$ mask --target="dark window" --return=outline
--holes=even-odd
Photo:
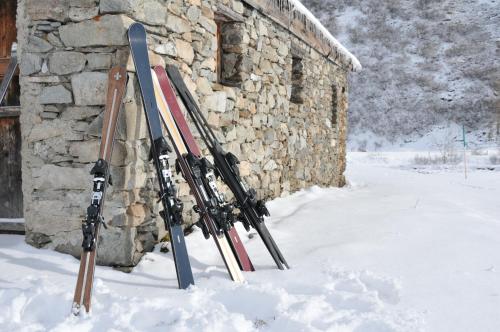
[[[0,82],[4,79],[10,69],[9,67],[11,60],[11,48],[17,37],[16,22],[16,17],[17,1],[13,0],[0,2]],[[20,94],[19,79],[18,75],[16,71],[8,87],[5,98],[2,105],[16,106],[19,105],[19,98]]]
[[[17,0],[2,0],[0,3],[0,82],[7,77],[12,77],[8,74],[15,73],[12,79],[7,86],[8,79],[3,85],[7,87],[6,95],[0,107],[0,200],[1,204],[0,213],[0,218],[19,218],[23,216],[23,202],[21,172],[21,129],[19,121],[20,108],[19,107],[19,98],[20,94],[19,83],[19,77],[13,65],[11,54],[12,45],[17,40],[16,21]]]
[[[303,104],[303,83],[304,79],[303,68],[303,61],[301,57],[292,56],[292,83],[291,98],[290,100],[294,103],[299,104]]]
[[[217,46],[216,63],[217,79],[217,83],[221,83],[222,81],[222,70],[223,72],[222,64],[223,66],[222,59],[222,27],[224,23],[223,21],[219,20],[217,22],[216,20],[217,30],[216,34],[217,42]]]
[[[340,91],[339,87],[338,87],[334,85],[332,88],[332,119],[331,119],[333,128],[334,127],[336,127],[337,123],[337,117],[339,105]],[[343,86],[341,89],[342,93],[343,91],[344,93],[345,89]]]
[[[243,73],[247,71],[245,68],[248,57],[245,57],[246,46],[243,43],[244,25],[242,16],[233,12],[223,5],[218,5],[218,11],[215,15],[215,20],[217,27],[217,53],[216,57],[217,65],[217,82],[224,85],[233,86],[239,86],[243,80]]]

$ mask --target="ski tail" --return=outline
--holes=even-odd
[[[146,33],[144,26],[139,23],[134,23],[129,27],[128,34],[129,43],[132,56],[136,70],[136,74],[139,85],[147,123],[151,144],[151,158],[154,162],[160,189],[160,200],[163,206],[163,209],[160,214],[170,234],[173,254],[178,280],[179,288],[186,288],[195,283],[190,264],[184,237],[182,230],[182,211],[183,207],[182,202],[178,199],[176,187],[173,180],[169,162],[169,153],[171,149],[164,137],[159,116],[158,106],[156,100],[147,46]]]
[[[243,244],[235,227],[233,226],[231,229],[225,232],[227,238],[230,246],[233,253],[237,258],[238,264],[242,271],[255,271],[253,264],[250,259]]]
[[[277,266],[280,270],[288,269],[290,268],[288,264],[275,242],[269,231],[264,223],[259,223],[256,228],[259,235],[262,239],[266,247],[270,253]]]
[[[83,241],[82,242],[82,252],[73,303],[72,310],[73,314],[78,315],[83,306],[86,312],[90,311],[91,300],[97,252],[98,238],[101,224],[105,226],[102,215],[106,190],[108,183],[111,183],[109,164],[111,160],[112,151],[118,116],[120,111],[127,81],[127,74],[125,68],[121,67],[114,67],[109,71],[108,78],[108,86],[106,106],[105,108],[101,142],[98,159],[90,173],[94,175],[93,184],[93,189],[91,197],[91,203],[87,209],[86,217],[82,224]]]
[[[213,156],[215,165],[217,169],[218,174],[226,185],[231,189],[236,201],[236,206],[241,212],[238,218],[243,224],[248,231],[250,226],[256,229],[276,264],[279,269],[289,268],[288,264],[281,253],[272,237],[264,224],[264,216],[269,216],[269,212],[266,207],[264,201],[257,199],[255,190],[249,187],[241,177],[239,171],[239,161],[235,155],[229,152],[224,151],[221,145],[187,87],[177,67],[170,64],[167,68],[167,74],[178,93],[197,129],[201,137]]]
[[[194,278],[191,269],[189,258],[185,241],[184,232],[181,224],[173,224],[169,229],[169,233],[171,236],[170,240],[176,268],[179,289],[185,289],[194,284]]]
[[[164,100],[167,104],[168,114],[164,116],[166,122],[170,122],[169,126],[173,126],[174,135],[180,135],[184,144],[178,143],[183,146],[183,150],[179,152],[181,156],[188,153],[188,160],[197,165],[201,172],[201,177],[205,190],[209,197],[209,204],[212,205],[212,219],[214,219],[219,229],[223,229],[228,242],[241,270],[246,271],[253,271],[255,270],[246,250],[234,226],[234,220],[233,205],[226,202],[224,195],[218,189],[216,184],[215,169],[211,163],[205,158],[203,158],[201,152],[181,111],[169,79],[164,68],[157,65],[154,69]],[[175,121],[175,125],[171,123]]]

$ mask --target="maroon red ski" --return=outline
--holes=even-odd
[[[163,93],[171,114],[181,134],[183,140],[190,153],[196,157],[208,161],[204,158],[202,158],[202,154],[181,111],[174,92],[164,68],[160,66],[156,66],[154,70],[157,76]],[[230,227],[230,229],[225,231],[230,246],[238,262],[240,269],[244,271],[255,271],[254,267],[238,234],[234,226]],[[217,189],[215,187],[215,180],[209,185],[214,190],[215,196],[220,196]],[[222,202],[222,204],[227,204],[226,202]]]

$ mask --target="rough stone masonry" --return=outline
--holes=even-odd
[[[88,204],[92,179],[89,172],[97,156],[105,100],[107,72],[113,65],[126,65],[129,72],[129,82],[114,147],[112,173],[114,184],[108,192],[105,208],[105,219],[109,227],[101,233],[98,262],[102,265],[133,266],[166,232],[158,215],[157,192],[154,172],[148,159],[149,145],[145,120],[126,37],[126,30],[133,21],[144,22],[149,34],[150,60],[153,65],[176,64],[226,149],[236,154],[241,159],[241,173],[263,198],[275,198],[312,185],[344,186],[348,62],[341,59],[333,60],[282,25],[277,19],[266,15],[249,1],[182,0],[19,0],[17,20],[21,78],[23,186],[27,242],[37,247],[46,247],[79,256],[81,249],[81,223]],[[177,176],[180,194],[185,204],[185,221],[191,223],[195,221],[187,185]]]

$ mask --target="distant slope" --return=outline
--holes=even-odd
[[[377,136],[394,141],[400,141],[409,135],[424,134],[434,125],[450,121],[465,125],[470,129],[482,129],[492,136],[497,135],[500,116],[500,102],[498,94],[500,89],[500,0],[453,1],[411,0],[301,0],[313,12],[341,43],[357,56],[363,66],[363,71],[352,75],[350,91],[349,128],[351,138],[370,130]]]

